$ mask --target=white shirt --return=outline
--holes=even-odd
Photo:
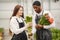
[[[18,34],[24,31],[27,27],[26,27],[26,24],[25,24],[25,27],[22,28],[19,28],[18,22],[17,22],[16,17],[20,23],[24,21],[22,21],[23,18],[21,17],[19,18],[15,16],[11,18],[11,20],[10,20],[10,29],[12,31],[12,33],[14,33],[14,34]],[[25,23],[25,22],[24,23]]]
[[[42,11],[44,16],[45,13],[48,13],[49,16],[54,19],[54,18],[49,11],[45,11],[44,9],[44,12],[42,10],[41,13],[38,14],[39,13],[35,13],[32,18],[32,33],[34,34],[36,31],[35,25],[36,25],[35,21],[36,15],[40,16],[41,14],[42,16]],[[49,29],[50,28],[55,27],[55,20],[51,25],[45,26],[44,27],[45,29]]]

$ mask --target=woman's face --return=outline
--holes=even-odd
[[[23,14],[23,8],[21,6],[20,9],[18,11],[17,15],[22,16]]]

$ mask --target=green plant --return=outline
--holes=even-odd
[[[32,22],[32,17],[28,16],[26,16],[26,18],[25,22],[28,23],[28,22]]]
[[[28,22],[32,22],[32,16],[26,16],[26,18],[25,22],[28,23]],[[32,27],[29,27],[27,28],[29,33],[30,32],[32,31]]]
[[[52,28],[50,29],[52,33],[52,40],[60,40],[60,30],[55,28]]]
[[[3,32],[3,28],[0,28],[0,32]]]
[[[40,20],[39,19],[39,24],[44,25],[50,25],[50,22],[44,17],[46,16],[42,16]]]

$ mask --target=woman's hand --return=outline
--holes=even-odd
[[[39,29],[43,28],[43,25],[38,24],[37,23],[36,28]]]
[[[32,22],[28,22],[27,25],[27,27],[31,27],[32,26]]]

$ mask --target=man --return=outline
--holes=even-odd
[[[43,10],[41,6],[41,3],[39,1],[35,1],[33,4],[33,8],[36,13],[34,13],[32,20],[32,31],[31,35],[35,33],[36,31],[36,40],[52,40],[52,36],[50,30],[49,29],[53,27],[55,27],[55,21],[50,25],[46,26],[38,24],[38,21],[41,17],[43,15],[46,13],[48,13],[50,17],[52,17],[53,18],[50,12],[48,11]]]

